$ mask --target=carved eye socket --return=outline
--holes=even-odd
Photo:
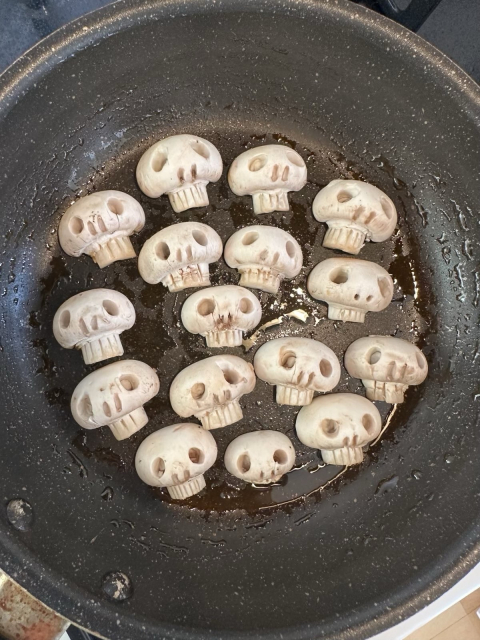
[[[122,202],[118,199],[116,198],[110,198],[107,202],[107,206],[108,208],[112,213],[116,215],[120,215],[122,214],[124,210],[124,206]]]
[[[360,192],[360,190],[352,187],[353,188],[346,189],[342,189],[337,195],[337,201],[342,204],[345,203],[358,196]]]
[[[378,280],[378,284],[380,291],[381,294],[384,298],[390,295],[391,289],[390,281],[385,277],[379,277]]]
[[[241,454],[237,460],[237,467],[240,472],[240,473],[244,474],[248,472],[250,470],[251,466],[251,461],[249,455],[247,453]]]
[[[167,161],[167,154],[159,149],[154,155],[151,162],[151,167],[153,171],[157,173],[162,171]]]
[[[192,235],[196,243],[202,246],[207,246],[208,244],[208,240],[206,235],[203,231],[195,229],[192,233]]]
[[[210,152],[208,148],[204,143],[197,140],[195,141],[190,143],[190,145],[194,152],[196,153],[205,159],[208,159],[210,156]]]
[[[164,475],[165,471],[165,461],[161,458],[159,457],[154,460],[152,464],[152,472],[157,478],[161,478]]]
[[[305,164],[302,158],[296,153],[292,151],[287,151],[286,155],[289,162],[298,167],[302,167],[302,169],[305,165]]]
[[[244,314],[249,314],[253,312],[254,308],[252,301],[249,299],[244,297],[240,300],[239,305],[239,310]]]
[[[377,363],[380,359],[382,355],[381,351],[380,350],[375,348],[368,356],[367,358],[370,365],[373,365]]]
[[[194,447],[193,447],[189,449],[188,455],[190,460],[195,464],[203,464],[205,457],[204,453],[201,449]]]
[[[295,246],[293,242],[289,240],[289,241],[286,242],[286,251],[288,256],[292,259],[295,257]]]
[[[103,307],[106,313],[111,316],[118,316],[120,312],[119,308],[116,303],[110,300],[104,300],[102,304]]]
[[[71,232],[75,235],[79,235],[84,229],[84,224],[82,220],[78,217],[74,217],[70,220],[69,224],[69,228]]]
[[[331,363],[326,359],[322,359],[320,362],[319,366],[320,372],[323,377],[329,377],[332,375],[333,369]]]
[[[380,201],[381,206],[387,218],[390,219],[393,217],[393,208],[392,203],[389,202],[386,198],[382,197]]]
[[[160,241],[155,247],[155,252],[158,257],[162,260],[167,260],[170,255],[170,249],[167,243]]]
[[[191,390],[191,394],[194,400],[200,400],[205,394],[206,388],[204,384],[202,383],[196,383],[192,386]]]
[[[240,383],[243,379],[241,375],[235,370],[234,369],[226,368],[227,369],[223,370],[223,374],[224,378],[229,385],[236,385]]]
[[[81,399],[78,405],[78,412],[82,417],[83,419],[87,420],[93,416],[93,411],[91,401],[89,396],[85,394]]]
[[[71,315],[69,311],[65,310],[61,313],[60,317],[59,322],[61,328],[64,329],[68,328],[69,325],[71,320]],[[418,359],[418,354],[417,357]]]
[[[284,368],[287,369],[291,369],[295,366],[296,360],[296,355],[293,351],[288,351],[281,355],[280,365]]]
[[[426,362],[425,357],[423,354],[424,353],[418,353],[417,351],[416,355],[416,359],[418,366],[422,369],[426,366]]]
[[[334,437],[338,434],[339,430],[339,425],[337,421],[329,418],[326,418],[321,421],[320,427],[324,434],[329,437]]]
[[[288,460],[288,456],[286,452],[283,449],[279,449],[274,452],[273,457],[274,462],[280,465],[282,465],[286,464]]]
[[[204,317],[209,315],[213,313],[215,308],[215,304],[214,300],[210,299],[202,299],[197,306],[197,311],[200,315]]]
[[[261,154],[256,156],[250,161],[248,167],[251,172],[256,172],[260,170],[266,165],[268,160],[268,156],[265,154]]]
[[[338,267],[331,272],[329,276],[331,281],[336,284],[343,284],[347,282],[349,277],[348,270],[344,267]]]
[[[370,436],[374,434],[375,432],[375,421],[373,417],[369,414],[364,414],[362,418],[362,424],[365,429]]]
[[[120,377],[120,383],[125,390],[130,391],[134,390],[138,388],[140,383],[139,379],[135,376],[131,374],[125,374]]]
[[[243,236],[242,240],[242,244],[247,246],[252,244],[258,240],[259,236],[260,235],[256,232],[250,231]]]

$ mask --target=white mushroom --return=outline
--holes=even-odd
[[[360,463],[363,459],[363,448],[380,435],[382,424],[380,413],[373,403],[361,396],[348,393],[339,393],[317,397],[311,403],[300,410],[296,420],[296,430],[299,440],[308,447],[321,450],[322,457],[325,463],[335,465],[351,465]]]
[[[240,196],[252,194],[254,213],[258,214],[289,210],[288,192],[301,190],[305,186],[307,179],[307,168],[301,156],[291,148],[280,145],[266,145],[247,150],[236,158],[230,168],[228,175],[229,185],[234,194]]]
[[[361,379],[366,389],[366,395],[371,400],[384,401],[390,403],[400,403],[404,401],[404,394],[409,386],[421,384],[427,376],[428,370],[428,365],[425,357],[418,347],[404,340],[388,336],[369,336],[357,340],[350,345],[345,354],[345,366],[348,372],[352,377]]]
[[[91,364],[114,357],[123,355],[124,351],[120,339],[120,334],[134,325],[135,319],[135,310],[129,299],[120,292],[108,289],[99,288],[80,293],[70,298],[61,305],[54,316],[53,325],[53,334],[62,347],[69,349],[75,348],[81,350],[86,364]]]
[[[158,198],[164,194],[168,194],[171,206],[177,214],[191,208],[208,206],[209,202],[206,186],[210,182],[217,182],[221,176],[223,168],[222,160],[219,152],[213,144],[206,140],[197,136],[185,134],[168,137],[154,144],[143,154],[137,166],[136,175],[140,189],[148,196],[152,198]]]
[[[236,356],[228,355],[219,355],[200,360],[182,370],[173,380],[170,390],[170,400],[173,410],[180,416],[186,418],[193,415],[201,421],[204,428],[208,430],[224,427],[242,419],[243,415],[239,400],[244,395],[253,391],[256,381],[253,366]]]
[[[206,486],[204,474],[215,462],[217,455],[217,446],[213,436],[199,425],[191,423],[180,423],[163,428],[149,435],[141,444],[137,451],[135,463],[137,473],[143,482],[153,487],[166,487],[170,496],[175,499],[182,500],[197,494]]]
[[[358,254],[366,241],[381,242],[389,238],[394,231],[397,221],[397,213],[394,203],[386,194],[376,187],[370,184],[355,180],[334,180],[318,193],[313,203],[313,214],[318,221],[327,223],[328,229],[323,242],[324,247],[341,250],[354,255]]]
[[[262,311],[260,303],[254,294],[245,288],[233,285],[226,285],[213,287],[196,292],[187,298],[182,308],[181,317],[184,326],[190,333],[204,335],[208,347],[240,346],[242,344],[243,332],[248,332],[257,326],[261,320]]]
[[[310,274],[307,281],[307,289],[313,298],[327,302],[329,319],[364,323],[366,312],[371,311],[377,312],[386,308],[391,302],[393,295],[393,281],[388,272],[379,265],[372,262],[349,258],[331,258],[317,264]]]
[[[59,229],[59,239],[62,249],[70,256],[78,257],[84,254],[88,254],[101,269],[116,261],[135,257],[136,254],[131,242],[129,236],[141,230],[145,223],[145,215],[142,207],[134,198],[123,192],[110,190],[97,192],[81,198],[66,210],[60,222]]]
[[[147,240],[139,254],[138,266],[140,274],[145,281],[151,284],[156,284],[160,282],[172,292],[180,291],[186,288],[208,286],[210,282],[209,275],[209,264],[219,260],[222,254],[222,241],[216,231],[209,226],[198,222],[183,222],[166,227]]]
[[[262,430],[243,434],[232,441],[228,446],[225,453],[224,460],[227,471],[236,477],[249,483],[260,484],[268,484],[279,481],[282,476],[291,470],[295,462],[295,450],[289,438],[282,433],[270,430]]]
[[[312,403],[314,392],[326,392],[332,390],[338,383],[340,379],[340,364],[334,352],[324,344],[316,340],[299,337],[285,337],[272,340],[261,346],[255,355],[254,362],[255,373],[261,380],[276,386],[276,403],[300,406]]]
[[[230,267],[238,269],[241,276],[239,285],[263,290],[270,293],[277,293],[283,278],[291,279],[300,273],[303,262],[302,250],[298,242],[287,232],[279,228],[270,226],[253,225],[244,228],[236,232],[230,237],[225,246],[224,255],[225,261]]]
[[[143,406],[158,393],[160,384],[157,374],[151,367],[142,362],[134,360],[122,360],[110,364],[89,374],[79,383],[74,391],[71,401],[71,410],[74,418],[81,427],[90,430],[108,425],[117,440],[122,440],[128,438],[147,424],[148,418]]]

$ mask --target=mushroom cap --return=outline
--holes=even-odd
[[[223,169],[222,159],[218,150],[212,143],[200,137],[189,134],[181,134],[165,138],[155,143],[143,154],[137,166],[136,177],[140,188],[148,197],[157,198],[164,194],[183,188],[187,183],[192,184],[198,182],[217,182],[221,176]]]
[[[218,331],[234,329],[240,329],[247,332],[259,324],[262,314],[261,305],[257,297],[248,289],[235,285],[222,285],[206,288],[198,291],[189,296],[182,307],[181,318],[183,325],[190,333],[203,335],[210,331]]]
[[[173,409],[180,417],[189,417],[193,415],[199,415],[203,412],[225,404],[253,391],[256,381],[253,366],[241,358],[233,355],[216,355],[198,361],[188,366],[178,373],[170,386],[170,401]]]
[[[82,292],[68,299],[58,308],[53,320],[53,332],[56,339],[62,347],[70,349],[75,347],[80,348],[83,344],[99,337],[114,334],[119,334],[125,330],[129,329],[134,325],[136,316],[134,306],[125,295],[113,289],[99,288]]]
[[[307,169],[304,161],[298,153],[289,147],[273,144],[256,147],[248,150],[239,155],[233,162],[228,173],[228,181],[231,190],[238,196],[251,195],[259,191],[281,189],[285,191],[298,191],[303,188],[307,180]]]
[[[84,429],[95,429],[102,426],[111,424],[126,415],[141,407],[158,393],[160,386],[160,381],[155,371],[148,364],[135,360],[120,360],[107,365],[89,374],[78,384],[73,393],[71,401],[71,410],[74,418]]]
[[[243,434],[232,441],[228,446],[225,453],[224,460],[227,471],[236,477],[250,483],[267,484],[278,481],[284,474],[291,470],[295,462],[295,450],[293,444],[285,434],[271,430],[262,430]]]
[[[307,284],[308,292],[316,299],[365,311],[380,311],[386,308],[392,300],[394,288],[391,276],[384,268],[373,262],[352,258],[340,257],[325,260],[316,265],[308,277]]]
[[[208,225],[197,222],[184,222],[171,225],[159,231],[146,241],[139,253],[138,266],[141,277],[150,284],[157,284],[170,273],[193,264],[206,263],[211,263],[219,260],[222,254],[223,245],[220,237],[216,231]]]
[[[355,378],[385,382],[397,382],[408,385],[419,385],[426,379],[428,372],[428,363],[422,351],[415,345],[405,340],[389,336],[367,336],[354,341],[347,349],[344,356],[345,366],[349,374]]]
[[[234,233],[227,241],[224,251],[224,257],[227,265],[233,268],[266,266],[272,270],[279,273],[288,278],[293,278],[300,272],[303,262],[303,256],[301,248],[296,239],[289,233],[277,227],[262,225],[252,225],[243,228]]]
[[[314,200],[312,207],[314,217],[321,222],[330,222],[340,220],[351,222],[357,228],[365,232],[368,239],[377,242],[384,241],[392,235],[397,222],[397,213],[394,203],[385,193],[373,185],[357,180],[346,180],[338,179],[332,181],[318,193]]]
[[[96,192],[81,198],[68,208],[62,216],[59,227],[59,239],[62,249],[70,256],[78,257],[85,253],[91,255],[97,252],[102,245],[115,238],[129,236],[141,230],[145,223],[145,216],[142,206],[131,196],[120,191],[108,190]]]
[[[181,423],[165,427],[149,435],[140,445],[136,453],[135,464],[137,473],[143,482],[151,486],[162,487],[175,486],[192,479],[197,476],[202,474],[214,464],[217,456],[217,446],[215,440],[209,431],[203,429],[200,425],[191,423]]]
[[[307,338],[290,336],[271,340],[260,347],[255,354],[254,365],[256,375],[262,380],[273,385],[286,385],[301,388],[308,388],[317,391],[328,391],[334,388],[339,382],[341,373],[340,364],[336,355],[328,346],[316,340]]]
[[[346,446],[361,447],[373,440],[381,433],[382,421],[379,411],[371,401],[362,396],[349,393],[337,393],[315,397],[311,404],[304,406],[297,415],[296,424],[297,436],[302,443],[311,448],[329,450],[340,449]]]

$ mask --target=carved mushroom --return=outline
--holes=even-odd
[[[338,383],[340,379],[340,364],[334,352],[321,342],[311,339],[299,337],[285,337],[272,340],[261,346],[255,354],[254,365],[256,374],[261,380],[276,386],[276,403],[300,406],[311,403],[314,392],[326,392],[332,390]]]
[[[219,260],[222,254],[222,241],[216,231],[207,225],[197,222],[183,222],[166,227],[147,240],[140,252],[138,263],[140,274],[145,281],[151,284],[156,284],[160,282],[172,292],[180,291],[186,288],[208,286],[210,282],[209,275],[209,264]]]
[[[134,360],[122,360],[110,364],[89,374],[79,383],[74,391],[71,401],[71,410],[74,418],[79,425],[89,430],[108,425],[117,440],[126,439],[138,431],[148,423],[148,417],[143,406],[158,393],[160,384],[157,374],[151,367],[142,362]]]
[[[182,370],[173,380],[170,390],[170,400],[173,410],[180,416],[186,418],[193,415],[201,421],[204,428],[208,430],[224,427],[242,419],[243,414],[239,401],[242,396],[254,390],[256,380],[253,366],[236,356],[228,355],[219,355],[200,360]]]
[[[338,249],[354,255],[358,254],[366,241],[381,242],[389,238],[394,231],[397,221],[397,214],[395,206],[390,198],[383,192],[373,185],[355,180],[334,180],[318,193],[313,203],[313,214],[318,221],[327,223],[328,229],[323,242],[325,248]]]
[[[366,395],[371,400],[384,401],[390,403],[400,403],[404,401],[404,394],[409,386],[422,384],[428,373],[428,365],[424,354],[414,345],[404,340],[388,336],[369,336],[357,340],[350,345],[345,354],[345,366],[349,374],[355,378],[360,378],[366,389]]]
[[[289,210],[288,192],[301,190],[305,186],[307,179],[307,169],[305,163],[299,154],[290,148],[280,145],[265,145],[247,150],[236,158],[230,168],[228,175],[229,185],[234,194],[239,196],[252,195],[254,212],[258,214]]]
[[[283,278],[291,279],[300,273],[303,262],[302,250],[295,238],[285,231],[277,227],[254,225],[242,229],[236,232],[230,237],[225,246],[224,256],[226,262],[230,267],[238,269],[241,276],[239,285],[263,290],[270,293],[277,293]]]
[[[321,450],[322,457],[325,463],[335,465],[351,465],[360,463],[363,459],[363,447],[378,437],[381,431],[382,423],[380,413],[373,403],[361,396],[348,393],[339,393],[316,397],[311,404],[303,407],[298,414],[296,421],[296,429],[299,440],[308,447]]]
[[[135,321],[135,309],[127,297],[120,292],[108,289],[99,288],[80,293],[70,298],[61,305],[54,316],[53,325],[53,334],[62,347],[69,349],[75,348],[81,350],[86,364],[92,364],[107,359],[123,355],[124,351],[120,339],[120,333],[132,327]]]
[[[224,285],[209,288],[196,292],[187,298],[182,308],[181,317],[184,326],[190,333],[204,335],[208,347],[240,346],[242,343],[243,333],[252,330],[260,322],[262,311],[260,303],[254,294],[247,289],[233,285]]]
[[[185,134],[168,137],[154,144],[143,154],[137,166],[136,175],[140,189],[148,196],[152,198],[158,198],[167,193],[174,212],[179,213],[191,208],[208,206],[209,202],[206,186],[210,182],[217,182],[221,176],[223,168],[222,160],[219,152],[213,144],[206,140],[197,136]]]
[[[227,471],[236,477],[249,483],[258,484],[268,484],[279,481],[283,475],[291,470],[295,462],[295,450],[289,438],[282,433],[270,430],[262,430],[243,434],[232,441],[228,446],[225,453],[224,460]]]
[[[206,487],[204,474],[215,462],[217,455],[217,446],[213,436],[199,425],[191,423],[180,423],[163,428],[149,435],[141,444],[137,451],[135,463],[137,473],[143,482],[153,487],[166,487],[170,496],[174,499],[183,500],[196,494]]]
[[[388,272],[379,265],[372,262],[349,258],[331,258],[317,264],[310,274],[307,281],[307,289],[313,298],[327,302],[328,306],[328,319],[356,322],[364,322],[366,312],[371,311],[377,312],[386,308],[391,302],[393,295],[393,281]]]
[[[124,192],[110,190],[97,192],[81,198],[66,210],[60,222],[59,229],[59,239],[62,249],[69,255],[75,258],[87,253],[101,269],[116,261],[135,257],[136,254],[129,237],[142,229],[145,223],[145,215],[142,207],[134,198]]]

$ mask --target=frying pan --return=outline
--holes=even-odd
[[[72,621],[108,638],[132,639],[272,638],[365,638],[413,613],[457,581],[479,558],[479,338],[480,89],[437,50],[390,21],[347,2],[243,0],[202,3],[194,0],[124,1],[77,20],[38,44],[2,76],[0,86],[0,213],[2,219],[1,406],[0,474],[3,505],[0,511],[0,566],[26,589]],[[291,196],[291,212],[264,215],[259,222],[287,228],[304,247],[305,267],[298,278],[284,286],[278,298],[259,293],[266,321],[282,316],[282,323],[262,332],[255,347],[243,355],[249,361],[257,346],[277,335],[304,335],[325,341],[340,357],[353,339],[373,333],[396,335],[417,343],[429,359],[430,375],[421,387],[409,389],[405,404],[393,407],[378,403],[387,428],[361,465],[346,471],[322,466],[315,452],[303,448],[294,436],[295,408],[275,406],[272,389],[260,382],[244,403],[244,421],[215,433],[221,456],[207,477],[208,491],[182,504],[171,504],[163,493],[141,484],[132,465],[136,448],[149,433],[177,420],[168,403],[168,387],[175,374],[190,362],[210,354],[196,337],[182,331],[177,319],[186,294],[173,295],[140,280],[134,259],[100,270],[87,257],[73,260],[60,251],[56,233],[61,214],[75,198],[100,188],[122,189],[140,200],[147,214],[148,225],[133,241],[137,250],[153,232],[173,222],[190,219],[210,223],[225,240],[236,228],[256,222],[248,198],[233,197],[224,178],[209,187],[211,206],[174,215],[167,202],[142,196],[133,174],[140,155],[156,139],[181,132],[193,132],[216,143],[227,165],[246,147],[275,142],[295,147],[308,163],[309,181],[304,190]],[[60,303],[77,292],[102,285],[123,291],[135,305],[139,321],[123,338],[126,357],[141,359],[157,368],[162,382],[160,394],[146,407],[151,422],[128,441],[115,442],[106,430],[84,433],[71,418],[68,399],[87,370],[79,354],[61,349],[52,338],[51,321]],[[399,211],[399,227],[391,241],[363,248],[361,256],[386,266],[395,280],[395,299],[385,312],[368,315],[364,326],[327,321],[325,307],[305,294],[305,278],[315,263],[335,254],[320,246],[325,230],[311,215],[312,198],[329,180],[343,176],[371,181],[392,196]],[[227,476],[220,459],[228,442],[242,432],[275,427],[291,436],[297,448],[297,467],[282,484],[266,489],[245,488]],[[213,268],[212,283],[235,283],[236,274],[221,262]],[[19,521],[6,506],[13,500],[25,500],[27,516]],[[124,574],[121,598],[112,598],[111,571]],[[363,393],[361,385],[344,374],[337,390]],[[298,309],[306,312],[305,322],[284,314]]]

